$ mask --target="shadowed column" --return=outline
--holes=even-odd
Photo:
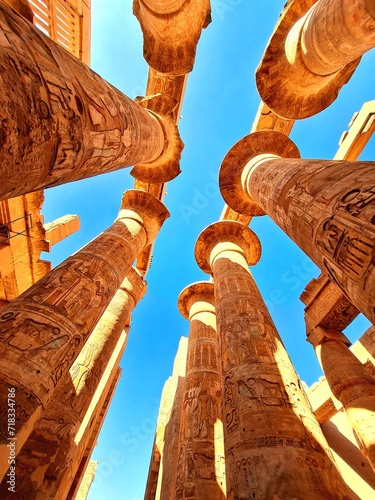
[[[262,99],[273,111],[281,116],[293,119],[305,118],[314,115],[329,106],[336,98],[343,85],[350,79],[362,55],[375,46],[375,8],[373,0],[289,0],[282,12],[256,73],[256,79],[258,90]]]
[[[66,260],[37,283],[1,310],[0,321],[0,396],[1,407],[0,418],[1,440],[5,449],[8,437],[17,438],[18,451],[23,445],[63,376],[68,372],[90,334],[129,271],[132,264],[145,246],[152,243],[164,221],[170,215],[164,205],[153,196],[142,191],[130,190],[124,194],[118,218],[112,226],[75,254]],[[6,403],[9,391],[14,389],[16,402],[15,425],[10,430],[14,435],[8,433]],[[1,451],[1,478],[7,469],[6,453]]]
[[[214,284],[209,282],[198,282],[187,287],[180,294],[178,304],[181,314],[190,321],[190,325],[186,373],[181,421],[178,468],[175,486],[175,499],[179,500],[187,498],[194,500],[225,500],[223,433],[221,403],[222,394],[218,339],[216,331],[216,322],[214,300]]]
[[[375,258],[375,201],[374,162],[357,162],[299,159],[298,149],[287,137],[276,132],[259,132],[245,137],[232,147],[223,161],[220,172],[220,187],[223,198],[232,209],[251,215],[266,213],[285,232],[346,295],[349,299],[371,322],[375,324]]]
[[[250,229],[240,223],[226,221],[213,224],[205,229],[198,238],[195,250],[196,259],[202,270],[213,275],[214,280],[216,312],[221,354],[223,386],[224,439],[228,498],[268,500],[272,498],[349,499],[349,494],[332,460],[331,453],[302,388],[300,382],[248,267],[257,263],[260,257],[261,249],[258,238]]]
[[[30,499],[37,495],[44,498],[55,497],[58,486],[64,480],[67,467],[72,462],[79,466],[78,454],[83,452],[75,441],[78,432],[94,394],[101,382],[104,371],[134,308],[146,291],[146,285],[139,273],[133,267],[111,301],[70,370],[61,381],[52,399],[17,457],[17,493],[27,495]],[[4,480],[0,488],[0,493],[6,494],[6,485]],[[126,345],[127,337],[124,338],[122,352]]]
[[[358,359],[349,349],[350,342],[342,332],[317,327],[308,334],[307,341],[313,345],[327,381],[332,393],[342,404],[351,424],[359,446],[362,451],[375,471],[375,380]]]
[[[50,39],[22,17],[0,2],[0,102],[2,117],[0,128],[0,173],[1,177],[0,200],[44,188],[62,184],[131,166],[138,163],[147,164],[152,168],[171,161],[178,164],[182,146],[176,127],[172,122],[142,108],[100,77],[87,66]]]

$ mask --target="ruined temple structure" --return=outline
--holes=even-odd
[[[188,338],[181,337],[172,373],[163,388],[145,491],[145,500],[240,500],[253,499],[365,500],[375,497],[375,326],[359,333],[352,343],[344,331],[360,313],[375,324],[375,163],[358,158],[375,130],[375,100],[363,102],[333,159],[306,158],[289,136],[296,121],[317,115],[330,107],[361,65],[361,57],[375,47],[375,2],[371,0],[287,0],[254,75],[261,102],[249,133],[230,146],[217,169],[218,185],[224,205],[221,215],[197,232],[190,253],[207,279],[188,281],[175,297],[175,306],[184,318]],[[149,68],[144,97],[130,98],[89,68],[91,0],[0,0],[0,498],[35,499],[85,499],[97,473],[98,463],[91,458],[121,375],[120,362],[127,346],[133,310],[147,293],[146,279],[155,247],[167,220],[176,216],[165,201],[166,186],[180,175],[185,137],[180,137],[179,123],[188,76],[193,71],[200,38],[214,20],[210,0],[133,0],[133,10],[143,35],[143,54]],[[255,270],[262,257],[262,241],[255,224],[269,216],[321,271],[302,287],[305,330],[293,333],[305,337],[322,370],[320,379],[309,388],[300,378],[257,282]],[[44,190],[130,167],[131,185],[118,200],[119,210],[107,228],[54,268],[40,254],[79,229],[78,215],[67,215],[45,225],[42,213]],[[124,412],[132,411],[124,400]]]

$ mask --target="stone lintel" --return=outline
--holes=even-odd
[[[78,215],[67,214],[51,222],[44,224],[44,228],[46,232],[45,238],[52,246],[78,231],[80,228],[80,220]]]
[[[305,316],[307,331],[311,331],[318,326],[333,330],[342,331],[352,322],[359,313],[358,309],[350,302],[339,288],[326,276],[322,274],[318,278],[310,281],[303,292],[300,297],[301,301],[306,305],[305,310]]]
[[[300,156],[298,149],[294,143],[285,135],[279,132],[271,131],[265,131],[261,132],[255,132],[244,137],[239,141],[229,150],[224,159],[220,168],[219,179],[220,190],[225,202],[235,211],[244,214],[252,216],[264,215],[265,213],[253,199],[247,191],[244,176],[246,167],[250,161],[262,154],[268,154],[286,158],[299,158]]]
[[[214,284],[211,282],[203,282],[197,282],[186,287],[180,294],[178,300],[178,307],[180,312],[184,318],[189,319],[195,314],[199,312],[210,312],[215,313],[214,296]]]
[[[135,220],[144,227],[147,234],[147,245],[153,242],[161,227],[164,222],[170,215],[170,213],[162,202],[152,195],[144,191],[132,189],[133,190],[127,190],[123,195],[120,210],[117,219],[127,218]]]
[[[340,331],[333,330],[317,327],[309,333],[307,337],[307,341],[314,346],[314,348],[329,341],[335,341],[340,342],[344,344],[349,347],[351,343],[345,335]]]
[[[228,250],[235,246],[242,251],[246,260],[248,265],[254,265],[259,261],[261,254],[261,245],[259,240],[255,233],[249,228],[238,222],[230,221],[219,221],[205,228],[199,236],[195,248],[195,258],[200,268],[208,274],[212,274],[211,265],[211,254],[215,247],[221,244],[228,244]]]

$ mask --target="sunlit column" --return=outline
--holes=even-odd
[[[214,299],[214,284],[209,282],[198,282],[187,287],[180,294],[178,304],[181,313],[190,323],[187,363],[181,419],[178,465],[174,498],[178,500],[182,498],[220,500],[226,498],[225,491],[223,433],[221,405],[222,391],[219,358]]]
[[[346,295],[349,300],[375,324],[375,263],[374,259],[375,237],[375,209],[374,162],[356,162],[300,159],[296,146],[285,136],[276,132],[260,132],[244,137],[229,151],[223,162],[220,173],[220,187],[223,198],[233,209],[250,214],[257,210],[270,216],[280,227]]]
[[[1,446],[6,447],[9,437],[17,439],[18,452],[26,440],[62,378],[68,372],[89,336],[142,249],[153,242],[161,226],[169,214],[164,205],[153,196],[142,191],[130,190],[124,194],[119,215],[114,224],[82,249],[65,261],[21,295],[1,310],[0,321],[0,400],[3,408],[0,414]],[[8,429],[6,403],[9,390],[14,390],[16,403],[15,425]],[[1,478],[7,468],[7,453],[1,450]]]
[[[213,275],[218,334],[220,338],[223,386],[224,439],[228,498],[268,500],[272,498],[349,499],[349,494],[332,460],[331,453],[302,388],[300,382],[248,267],[257,263],[260,257],[261,249],[258,238],[250,229],[238,222],[223,221],[208,226],[199,236],[195,250],[196,259],[202,270]]]
[[[154,69],[168,75],[182,75],[192,71],[195,59],[197,45],[202,31],[211,21],[211,9],[209,0],[133,0],[133,11],[140,23],[143,33],[144,41],[143,50],[146,61]]]
[[[308,334],[307,340],[313,345],[327,381],[332,393],[342,404],[351,424],[361,450],[375,470],[375,380],[369,373],[364,366],[349,349],[350,342],[342,332],[317,327]]]
[[[178,164],[182,146],[176,127],[172,122],[144,109],[104,80],[88,67],[7,6],[0,2],[1,33],[0,40],[0,98],[2,122],[0,129],[1,144],[0,157],[0,200],[48,187],[54,186],[131,166],[138,163],[149,164],[150,169],[172,160]]]
[[[329,106],[336,98],[343,85],[350,79],[362,55],[375,46],[375,9],[373,1],[365,0],[309,0],[287,2],[276,26],[256,73],[257,87],[263,101],[275,112],[281,116],[296,119],[312,116]]]

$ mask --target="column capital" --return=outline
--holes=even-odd
[[[297,0],[290,0],[286,5],[277,23],[261,61],[256,71],[256,84],[262,100],[278,115],[291,119],[300,119],[313,116],[329,106],[336,98],[341,88],[350,79],[356,68],[360,59],[350,62],[339,70],[325,76],[318,75],[308,70],[303,60],[301,48],[301,32],[304,26],[307,14],[314,4],[320,4],[315,0],[308,0],[301,2]]]
[[[211,267],[212,261],[216,255],[212,255],[215,248],[221,244],[227,245],[226,250],[242,251],[248,265],[254,265],[259,261],[261,253],[261,245],[259,240],[255,233],[249,228],[241,223],[233,221],[219,221],[205,228],[198,237],[195,248],[195,258],[200,268],[208,274],[212,273]],[[225,250],[222,247],[220,251]]]
[[[209,0],[169,0],[165,2],[160,0],[133,0],[133,12],[140,24],[143,34],[144,41],[143,46],[143,55],[149,66],[162,73],[170,75],[181,75],[189,73],[192,69],[194,64],[197,44],[203,28],[207,27],[211,20],[211,8]]]
[[[141,0],[148,8],[156,14],[162,15],[171,14],[177,11],[182,7],[186,0]]]
[[[191,319],[193,315],[199,312],[211,312],[215,314],[214,291],[214,286],[213,282],[205,281],[200,281],[192,284],[183,289],[178,298],[178,307],[181,314],[185,319]]]
[[[141,274],[133,267],[132,267],[129,273],[122,283],[119,288],[132,297],[134,301],[135,305],[142,299],[146,292],[147,286],[147,282],[143,278]]]
[[[159,123],[163,131],[165,140],[163,149],[158,157],[154,160],[148,163],[137,163],[129,173],[138,180],[150,183],[163,183],[172,180],[181,173],[180,164],[181,154],[184,147],[184,144],[180,137],[178,129],[172,118],[161,116],[146,107],[146,111],[152,115]]]
[[[250,163],[261,155],[270,155],[270,159],[274,156],[286,158],[300,158],[298,147],[285,135],[279,132],[273,131],[264,131],[250,134],[239,140],[227,153],[221,165],[219,176],[219,184],[222,197],[229,207],[242,214],[254,216],[264,215],[265,213],[257,203],[253,199],[246,188],[246,178],[250,167]]]
[[[165,220],[171,215],[163,203],[154,196],[147,192],[140,190],[132,189],[126,191],[123,195],[120,210],[116,220],[127,219],[133,219],[143,226],[147,235],[147,244],[151,244],[154,240]]]
[[[311,331],[307,333],[307,338],[306,340],[316,348],[320,345],[326,342],[331,341],[335,341],[340,342],[349,347],[351,343],[347,337],[340,331],[333,330],[325,328],[318,326]]]

